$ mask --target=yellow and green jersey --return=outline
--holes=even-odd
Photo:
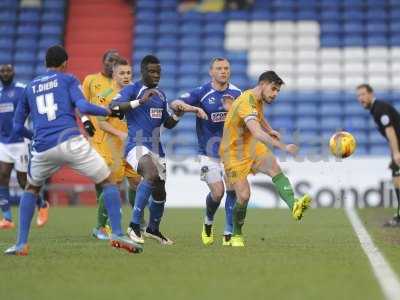
[[[93,104],[105,106],[105,102],[108,97],[114,92],[115,88],[115,84],[112,79],[107,77],[101,73],[97,73],[95,74],[91,74],[85,77],[82,87],[84,95],[89,102]],[[91,141],[95,143],[100,143],[104,135],[104,131],[99,128],[97,118],[92,116],[90,118],[96,129],[95,134],[92,138]]]

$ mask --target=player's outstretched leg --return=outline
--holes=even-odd
[[[225,222],[224,235],[222,243],[223,246],[230,246],[231,244],[231,238],[233,231],[233,210],[235,205],[236,199],[236,195],[235,191],[231,190],[226,191],[225,210]]]
[[[161,233],[159,228],[160,224],[164,211],[165,204],[166,200],[165,181],[160,179],[155,182],[154,187],[152,193],[152,200],[149,207],[150,214],[149,219],[149,224],[144,234],[147,237],[157,240],[160,244],[165,245],[172,245],[174,242],[170,239]]]
[[[301,219],[306,209],[310,206],[311,202],[311,197],[307,194],[297,199],[294,198],[294,194],[293,189],[288,178],[281,172],[274,176],[272,180],[276,187],[280,196],[287,204],[292,212],[293,219],[299,220]]]
[[[23,256],[27,255],[29,250],[28,243],[28,238],[30,229],[31,221],[33,217],[36,202],[38,195],[34,191],[27,189],[23,194],[20,201],[19,210],[19,222],[17,240],[17,244],[9,248],[5,252],[5,254],[10,255],[19,255]]]
[[[266,155],[258,159],[259,163],[256,168],[259,172],[272,176],[272,180],[280,196],[285,202],[288,206],[292,213],[293,219],[299,220],[302,218],[305,211],[310,205],[312,200],[310,196],[306,194],[299,198],[295,200],[293,188],[289,180],[282,171],[275,157],[271,153],[267,153]]]
[[[10,207],[9,198],[10,200],[9,191],[9,187],[7,186],[0,186],[0,206],[2,211],[3,217],[3,218],[0,222],[0,229],[11,229],[15,227],[14,223],[12,221],[12,213]]]
[[[124,249],[132,253],[139,253],[143,251],[142,245],[136,243],[130,239],[123,235],[121,225],[121,204],[120,195],[117,186],[113,184],[103,184],[103,189],[104,201],[110,221],[111,225],[112,233],[110,238],[110,242],[113,247],[120,248]]]

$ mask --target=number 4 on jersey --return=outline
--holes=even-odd
[[[48,121],[51,121],[56,119],[56,112],[58,108],[58,106],[54,101],[54,97],[53,93],[47,93],[49,94],[41,95],[36,97],[36,101],[39,114],[46,114],[47,116]]]

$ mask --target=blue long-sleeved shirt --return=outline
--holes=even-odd
[[[75,108],[79,109],[81,113],[94,115],[107,116],[110,112],[105,108],[88,103],[85,99],[81,89],[79,81],[72,75],[54,71],[48,71],[45,75],[41,75],[28,84],[24,92],[22,99],[18,105],[14,120],[14,128],[15,134],[22,134],[24,130],[24,122],[30,113],[33,126],[33,138],[32,149],[37,152],[41,152],[54,147],[72,137],[80,134],[77,122],[75,116]]]

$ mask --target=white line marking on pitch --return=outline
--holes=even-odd
[[[347,207],[345,210],[348,217],[364,251],[368,258],[372,267],[374,274],[380,285],[384,295],[387,300],[394,300],[399,299],[400,291],[400,283],[399,279],[377,247],[376,247],[367,231],[363,225],[354,208]]]

